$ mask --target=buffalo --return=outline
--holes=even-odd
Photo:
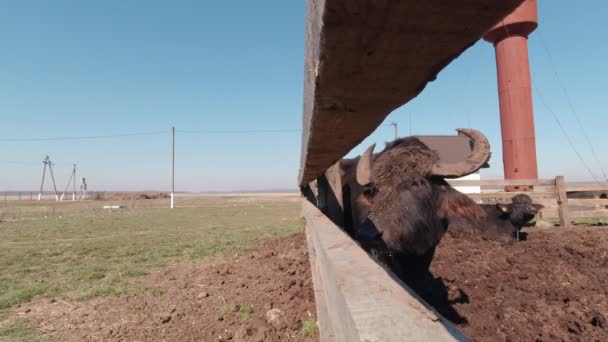
[[[374,154],[375,145],[370,146],[360,157],[353,159],[344,159],[339,162],[343,189],[344,217],[344,229],[362,244],[366,250],[373,252],[384,262],[391,266],[394,272],[403,279],[414,277],[420,273],[427,273],[436,247],[448,228],[450,216],[441,210],[442,201],[441,197],[445,192],[446,183],[444,178],[458,178],[475,172],[489,160],[490,154],[489,143],[483,134],[473,129],[458,129],[458,133],[470,139],[472,146],[471,154],[464,160],[451,163],[443,162],[435,151],[431,149],[416,137],[400,138],[387,144],[381,152]]]
[[[438,214],[440,218],[449,222],[448,234],[454,237],[472,238],[477,237],[489,240],[507,241],[519,238],[519,233],[523,227],[528,226],[542,208],[542,205],[533,203],[532,199],[527,195],[523,194],[514,195],[511,199],[511,203],[505,204],[500,203],[494,204],[477,204],[470,197],[457,191],[446,183],[441,185],[435,184],[435,190],[438,194]]]

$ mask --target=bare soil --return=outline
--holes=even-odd
[[[117,200],[132,200],[155,199],[165,199],[171,197],[166,193],[132,193],[126,192],[124,193],[112,193],[104,195],[104,200],[108,200],[112,201]]]
[[[608,341],[608,229],[600,227],[575,227],[571,229],[555,228],[530,228],[526,242],[500,243],[480,240],[474,241],[446,237],[439,246],[431,270],[436,279],[428,287],[423,296],[448,318],[457,323],[465,334],[476,341]]]
[[[255,249],[242,255],[233,255],[211,262],[184,262],[151,275],[138,279],[137,283],[164,290],[129,294],[118,297],[99,298],[86,302],[45,301],[23,305],[17,309],[19,315],[33,319],[43,334],[64,341],[278,341],[318,341],[317,332],[304,337],[302,327],[305,321],[316,321],[316,315],[306,243],[303,234],[287,238],[265,240]],[[266,313],[272,309],[279,316],[269,323]]]
[[[304,236],[300,234],[289,238],[263,241],[253,252],[214,262],[183,263],[140,279],[139,283],[166,289],[166,293],[156,296],[149,292],[95,300],[83,303],[41,302],[25,305],[17,309],[21,314],[34,320],[42,331],[66,341],[293,341],[314,341],[319,336],[305,337],[300,334],[303,322],[315,316],[314,298]],[[418,291],[445,316],[454,322],[474,341],[608,341],[608,229],[604,227],[576,227],[571,229],[555,228],[530,228],[526,241],[503,243],[489,241],[456,239],[446,236],[438,248],[432,267],[434,278]],[[266,311],[277,307],[284,315],[275,327],[266,320]]]

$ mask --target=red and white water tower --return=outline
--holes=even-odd
[[[493,44],[495,48],[499,97],[503,155],[504,171],[505,179],[538,179],[533,109],[530,72],[528,54],[528,36],[538,27],[537,0],[525,0],[515,11],[485,34],[484,39]],[[506,190],[532,190],[525,187],[510,187]]]

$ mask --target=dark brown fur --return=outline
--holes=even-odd
[[[359,158],[341,161],[343,193],[347,194],[344,199],[347,208],[345,222],[348,231],[366,247],[388,257],[385,261],[393,266],[394,270],[402,275],[414,271],[427,271],[435,248],[445,232],[445,226],[436,214],[436,203],[433,193],[433,185],[430,180],[430,173],[438,158],[436,153],[414,138],[403,138],[387,144],[383,151],[373,156],[372,175],[371,183],[367,185],[359,185],[355,175]]]

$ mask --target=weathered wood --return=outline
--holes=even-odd
[[[485,32],[517,7],[523,0],[475,0],[461,1],[425,0],[378,1],[374,0],[307,0],[307,9],[302,148],[299,181],[301,187],[316,179],[379,126],[389,113],[418,95],[430,81],[434,80],[439,72],[482,36]]]
[[[540,217],[543,219],[557,219],[560,217],[556,208],[553,209],[543,209],[540,213]]]
[[[303,212],[306,218],[306,232],[308,240],[315,295],[321,326],[321,341],[343,341],[347,342],[368,341],[467,341],[466,337],[456,328],[433,310],[388,271],[375,262],[351,239],[308,201],[303,200]]]
[[[306,234],[312,277],[314,279],[313,284],[313,289],[315,297],[315,301],[317,314],[317,320],[319,325],[320,341],[325,342],[336,342],[336,335],[330,322],[331,322],[327,306],[328,300],[325,295],[324,288],[323,279],[320,272],[319,265],[311,236],[312,235]],[[302,199],[303,201],[307,201],[306,199]]]
[[[516,195],[520,194],[524,194],[529,196],[534,199],[535,198],[555,198],[555,193],[549,192],[488,192],[486,193],[478,193],[468,194],[466,195],[474,199],[481,199],[504,198],[510,198]]]
[[[599,210],[581,210],[571,211],[570,215],[574,218],[593,218],[608,217],[608,210],[606,209],[601,209]]]
[[[336,163],[325,172],[316,182],[318,189],[318,198],[317,205],[321,211],[331,219],[337,226],[344,226],[343,200],[342,187],[339,163]]]
[[[556,195],[558,206],[558,212],[560,221],[560,225],[564,227],[570,227],[570,215],[568,205],[568,199],[567,197],[565,181],[563,176],[556,176]]]
[[[586,199],[570,198],[569,197],[568,202],[570,206],[574,205],[587,206],[608,206],[608,199],[601,199],[597,198],[591,199]]]
[[[493,186],[497,187],[512,186],[555,186],[555,179],[534,179],[530,180],[522,179],[503,179],[501,180],[448,180],[448,183],[453,186]]]
[[[567,192],[578,191],[604,191],[608,193],[608,184],[567,184],[566,186],[566,190]]]

